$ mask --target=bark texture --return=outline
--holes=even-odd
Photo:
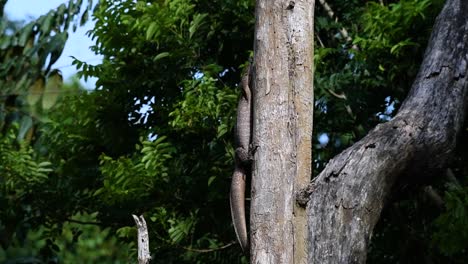
[[[149,248],[149,239],[147,225],[143,215],[140,216],[132,215],[137,226],[138,236],[138,263],[141,264],[149,264],[151,259],[151,256]]]
[[[305,209],[296,205],[294,192],[303,188],[310,182],[311,170],[311,152],[313,97],[313,22],[314,0],[285,1],[273,0],[258,0],[256,4],[256,22],[254,47],[253,118],[253,143],[256,148],[253,167],[251,202],[251,263],[307,263],[307,217]]]
[[[406,100],[401,107],[398,114],[389,122],[379,125],[364,138],[330,161],[324,170],[312,183],[308,188],[311,193],[307,208],[309,231],[309,263],[365,263],[367,248],[375,225],[378,220],[386,198],[397,177],[404,175],[411,176],[411,171],[423,170],[429,173],[443,169],[455,148],[457,136],[463,125],[467,101],[468,21],[468,0],[448,0],[437,19],[419,72]]]

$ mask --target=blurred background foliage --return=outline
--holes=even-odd
[[[71,0],[28,24],[11,20],[4,14],[0,26],[0,172],[0,263],[136,263],[136,229],[130,214],[143,214],[147,220],[154,263],[247,263],[235,241],[228,205],[229,182],[233,166],[233,130],[240,74],[253,49],[254,0],[204,0],[115,1],[101,0],[87,3],[87,10],[80,10],[82,0]],[[358,140],[377,124],[388,120],[394,115],[409,89],[416,74],[434,21],[444,1],[440,0],[360,1],[331,0],[327,2],[334,12],[333,17],[320,1],[316,2],[315,48],[314,176],[318,174],[332,157]],[[374,233],[368,258],[370,263],[413,263],[418,260],[427,263],[467,263],[468,226],[467,151],[465,147],[468,136],[465,129],[457,154],[449,170],[450,177],[442,176],[414,184],[402,183],[398,185]],[[85,23],[90,17],[96,22],[89,34],[97,43],[90,49],[104,56],[102,63],[94,66],[78,60],[74,61],[81,78],[97,77],[96,89],[87,92],[78,82],[63,83],[60,71],[52,67],[62,52],[69,31]],[[438,209],[422,191],[429,186],[443,197],[444,209]],[[343,36],[343,27],[350,35]]]

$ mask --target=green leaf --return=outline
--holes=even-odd
[[[22,141],[25,137],[26,133],[31,129],[33,125],[33,121],[31,117],[29,116],[24,116],[21,118],[20,125],[20,126],[17,138],[18,141]]]
[[[65,46],[65,44],[68,38],[68,33],[66,32],[61,32],[63,33],[58,33],[52,37],[50,41],[50,45],[46,47],[46,52],[50,54],[49,69],[51,65],[52,65],[58,60]]]
[[[208,185],[209,187],[212,183],[217,177],[215,176],[211,176],[208,180]]]
[[[228,132],[228,128],[227,124],[224,123],[219,126],[218,125],[217,134],[217,138],[221,138],[223,136]]]
[[[51,172],[54,170],[50,168],[40,168],[36,171],[41,172],[43,172],[48,173],[46,172]]]
[[[155,62],[163,58],[170,56],[170,53],[168,52],[163,52],[161,53],[160,53],[154,57],[153,61]]]
[[[48,161],[46,161],[39,163],[38,166],[41,167],[47,167],[52,165],[52,163]]]
[[[27,42],[30,37],[33,30],[34,24],[35,23],[30,23],[23,29],[19,38],[18,44],[23,47],[25,46]]]
[[[85,11],[81,17],[80,24],[80,26],[83,26],[88,20],[89,14],[88,9],[86,10]]]
[[[45,89],[44,77],[40,77],[30,86],[27,97],[27,101],[29,105],[35,105],[39,100],[43,94]]]
[[[116,232],[117,236],[121,238],[126,238],[130,236],[131,234],[135,232],[135,228],[134,227],[130,227],[126,226],[128,227],[123,227],[118,229]]]
[[[203,19],[208,15],[204,14],[199,14],[195,15],[193,20],[191,23],[189,30],[189,38],[191,39],[200,26],[203,24]]]
[[[51,29],[51,27],[53,20],[54,17],[53,14],[50,14],[46,16],[45,17],[41,25],[40,24],[40,28],[41,32],[45,35],[48,35],[50,33]]]
[[[11,42],[11,38],[10,37],[6,37],[4,36],[0,38],[0,49],[2,49],[2,50],[6,49],[10,46]]]
[[[15,87],[15,91],[21,92],[25,90],[24,88],[29,84],[29,80],[28,77],[30,77],[26,74],[24,74],[21,79],[17,82]]]
[[[146,39],[149,40],[153,38],[155,33],[156,32],[158,28],[158,24],[156,22],[152,22],[149,26],[146,32]]]
[[[47,82],[42,100],[42,106],[44,110],[47,110],[54,106],[57,101],[61,92],[61,88],[63,84],[63,79],[61,74],[60,71],[56,70],[50,74],[48,80],[47,78]]]

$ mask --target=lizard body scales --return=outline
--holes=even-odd
[[[233,223],[237,238],[244,253],[248,251],[248,239],[246,222],[245,203],[245,195],[246,177],[250,170],[250,166],[249,161],[251,161],[249,147],[251,139],[251,129],[252,125],[251,118],[251,91],[249,85],[250,65],[249,65],[245,74],[243,75],[241,83],[242,94],[239,100],[237,112],[237,121],[235,131],[236,150],[235,151],[235,168],[232,178],[230,196],[230,206]]]

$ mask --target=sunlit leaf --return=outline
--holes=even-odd
[[[42,100],[42,105],[43,109],[47,110],[54,106],[58,99],[61,91],[61,88],[63,84],[63,79],[61,74],[60,71],[56,70],[50,74],[46,84],[44,94]]]
[[[152,22],[149,26],[146,32],[146,39],[148,40],[152,39],[154,35],[157,30],[158,26],[156,22]]]
[[[41,32],[45,35],[48,35],[50,33],[53,20],[53,16],[51,15],[46,15],[44,19],[41,25],[40,24],[40,28]]]
[[[33,121],[31,117],[29,116],[24,116],[21,118],[20,125],[20,126],[17,138],[18,141],[22,141],[25,137],[26,133],[31,129],[33,125]]]
[[[208,180],[208,185],[209,187],[212,183],[217,177],[215,176],[211,176]]]
[[[163,52],[161,53],[160,53],[154,57],[153,61],[157,61],[161,59],[169,56],[171,54],[168,52]]]
[[[44,77],[40,77],[30,86],[27,97],[27,101],[29,105],[33,105],[37,103],[43,94],[45,89]]]
[[[205,14],[196,14],[192,22],[191,23],[189,30],[189,38],[193,38],[192,37],[198,29],[202,24],[203,23],[203,19],[208,15]]]

